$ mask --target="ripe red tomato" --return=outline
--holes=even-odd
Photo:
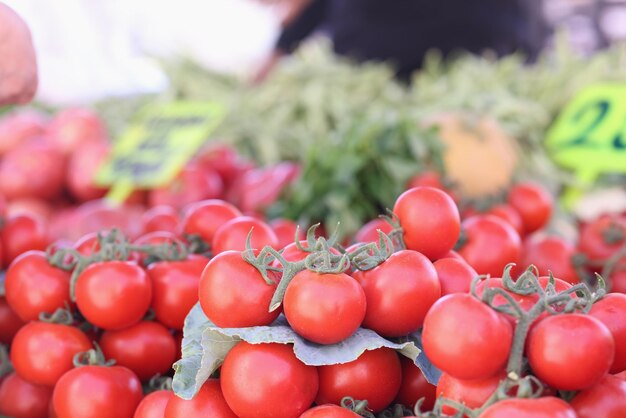
[[[81,108],[72,108],[58,112],[47,128],[47,140],[56,148],[65,154],[69,154],[73,152],[79,144],[93,141],[104,142],[108,139],[104,124],[98,115],[89,109]]]
[[[0,234],[2,243],[4,265],[7,266],[16,258],[21,254],[30,250],[45,250],[49,242],[45,224],[42,219],[29,215],[20,215],[7,219]]]
[[[303,270],[295,276],[288,286],[284,298],[283,305],[286,318],[290,325],[302,337],[319,344],[335,344],[349,337],[359,328],[365,316],[366,308],[366,297],[363,289],[356,280],[344,273],[332,274],[320,274],[307,270]]]
[[[249,234],[252,230],[251,245],[253,249],[261,250],[264,246],[268,245],[274,248],[278,248],[278,239],[272,229],[264,222],[248,216],[240,216],[225,223],[215,231],[211,244],[211,248],[214,254],[218,254],[224,251],[231,250],[244,251],[246,248],[246,241]]]
[[[190,310],[198,301],[198,294],[200,278],[204,269],[210,260],[204,256],[192,255],[187,260],[177,261],[164,261],[151,264],[148,268],[147,272],[152,282],[153,293],[151,305],[159,322],[173,329],[182,330],[185,318]]]
[[[220,177],[214,170],[206,169],[202,169],[197,163],[189,163],[170,184],[150,191],[149,196],[149,206],[169,205],[177,209],[181,209],[186,205],[206,199],[214,199],[222,197],[224,187]]]
[[[22,215],[30,216],[47,222],[51,217],[54,210],[51,203],[48,201],[40,198],[30,197],[26,197],[24,198],[14,199],[6,204],[6,216],[10,218]]]
[[[298,225],[294,221],[287,219],[280,218],[272,220],[269,224],[278,238],[278,247],[283,248],[290,244],[294,243],[296,239],[296,230],[298,233],[298,240],[301,240],[305,238],[305,231],[301,229],[298,229]]]
[[[608,418],[619,418],[625,416],[626,408],[626,381],[613,376],[607,375],[600,382],[593,386],[578,393],[570,403],[572,408],[576,411],[578,418],[595,418],[599,417]]]
[[[52,266],[48,263],[45,253],[38,251],[29,251],[18,257],[7,270],[5,283],[6,299],[9,305],[24,322],[38,319],[40,313],[45,312],[52,313],[59,308],[63,308],[70,303],[69,287],[70,273]]]
[[[404,240],[407,248],[420,252],[432,260],[439,258],[452,249],[458,240],[460,233],[460,218],[458,210],[453,200],[445,193],[440,190],[430,187],[419,187],[408,190],[399,196],[395,203],[393,211],[399,219],[401,225],[404,230]]]
[[[141,383],[135,374],[127,368],[120,366],[105,367],[101,366],[83,366],[69,371],[61,377],[54,389],[53,396],[54,410],[59,417],[66,418],[132,418],[137,407],[143,396]]]
[[[480,408],[491,396],[496,390],[501,380],[506,379],[506,373],[503,371],[486,379],[468,380],[457,379],[446,373],[442,374],[436,389],[436,398],[442,397],[458,402],[472,409]],[[442,411],[445,414],[454,415],[457,411],[451,407],[444,407]]]
[[[475,298],[468,294],[455,293],[445,296],[435,303],[428,313],[424,322],[422,338],[425,353],[435,366],[454,377],[461,379],[484,379],[494,375],[504,368],[509,356],[512,342],[512,328],[509,322],[492,309]]]
[[[178,233],[179,227],[179,219],[176,210],[170,206],[163,205],[159,206],[156,206],[146,211],[142,216],[141,220],[144,233],[160,231],[165,231],[174,233]]]
[[[460,259],[450,258],[443,258],[434,262],[433,264],[437,272],[441,287],[441,296],[454,293],[469,293],[473,279],[478,276],[477,272],[466,262]]]
[[[522,219],[520,215],[511,205],[505,204],[501,204],[493,207],[488,210],[485,214],[494,216],[499,218],[510,224],[521,237],[524,233],[524,225]]]
[[[540,275],[546,276],[551,272],[555,277],[574,284],[580,281],[572,262],[572,258],[575,252],[575,248],[571,243],[564,239],[556,236],[548,236],[534,235],[525,241],[524,246],[522,266],[528,266],[532,264],[537,267]]]
[[[487,408],[484,412],[480,414],[479,418],[578,418],[573,409],[564,401],[558,398],[552,397],[542,397],[535,399],[509,399],[501,401]]]
[[[607,259],[623,246],[626,241],[625,239],[617,239],[614,241],[607,241],[605,235],[612,229],[616,235],[626,236],[626,217],[610,216],[606,215],[586,224],[581,228],[578,245],[579,249],[592,261],[602,261]]]
[[[509,191],[508,202],[520,215],[524,226],[525,233],[531,233],[545,226],[550,219],[553,207],[553,198],[544,188],[538,185],[530,183],[519,183]]]
[[[519,236],[509,224],[500,219],[490,215],[480,215],[466,219],[463,223],[463,228],[468,240],[458,252],[479,274],[488,274],[495,277],[500,277],[506,265],[510,263],[519,263],[521,256],[521,241]]]
[[[74,367],[73,358],[78,353],[87,351],[92,348],[92,344],[84,333],[76,327],[66,325],[40,322],[30,322],[21,329],[16,335],[11,348],[10,357],[16,372],[23,378],[34,384],[49,386],[54,386],[61,376]]]
[[[148,309],[152,298],[152,285],[145,271],[135,263],[120,261],[108,261],[91,264],[78,277],[76,285],[76,302],[80,311],[87,320],[93,324],[106,330],[119,330],[130,326],[140,321]]]
[[[174,338],[164,326],[155,322],[143,321],[122,330],[104,332],[100,339],[100,345],[106,359],[116,359],[116,364],[126,367],[134,372],[140,380],[146,381],[158,374],[166,374],[171,368],[176,356],[176,343]]]
[[[423,398],[422,410],[427,411],[432,410],[436,399],[436,386],[429,383],[419,368],[413,361],[404,356],[400,356],[402,368],[402,382],[397,396],[395,402],[406,406],[412,409],[418,400]]]
[[[171,398],[175,396],[171,390],[158,390],[147,395],[143,398],[137,407],[135,412],[133,418],[164,418],[166,406]],[[189,417],[189,415],[184,415],[185,417]]]
[[[0,415],[15,418],[48,418],[48,405],[52,396],[52,388],[44,386],[35,385],[19,377],[16,373],[12,373],[1,382],[0,387]]]
[[[378,230],[386,234],[388,234],[392,231],[393,227],[385,220],[380,218],[376,218],[368,222],[359,229],[356,233],[353,240],[357,242],[368,243],[372,242],[377,243],[379,242],[379,235]]]
[[[352,274],[363,287],[367,301],[367,310],[363,323],[364,327],[369,328],[384,336],[394,337],[406,335],[419,329],[422,325],[427,312],[433,304],[441,295],[441,289],[437,273],[431,262],[423,255],[415,251],[404,250],[393,254],[390,258],[375,268],[367,271],[358,271]]]
[[[48,117],[42,113],[29,110],[15,112],[0,118],[0,155],[4,155],[8,151],[13,149],[23,142],[40,137],[44,134]]]
[[[444,185],[440,175],[434,171],[425,171],[414,176],[407,182],[406,189],[410,189],[418,187],[430,187],[435,188],[441,190],[447,194],[456,202],[458,201],[459,197],[445,186]]]
[[[296,358],[291,345],[273,343],[265,344],[249,344],[245,342],[240,342],[227,354],[221,369],[221,386],[224,397],[229,406],[236,415],[241,418],[260,418],[272,416],[278,418],[297,417],[311,406],[318,391],[318,370],[314,367],[306,365]]]
[[[211,243],[216,230],[226,222],[242,215],[236,207],[224,201],[215,199],[213,200],[206,200],[194,203],[188,206],[185,210],[185,215],[182,223],[183,233],[193,235],[199,235],[202,240],[208,243]]]
[[[345,408],[335,405],[321,405],[308,410],[302,414],[299,418],[357,418],[361,416]]]
[[[323,404],[330,403],[339,405],[343,397],[349,396],[355,399],[368,401],[368,408],[375,412],[379,412],[385,408],[394,400],[398,393],[402,382],[402,369],[400,361],[395,351],[389,348],[380,348],[375,350],[366,351],[358,358],[352,362],[341,364],[322,366],[318,367],[319,377],[319,391],[316,398],[316,404]]]
[[[609,372],[612,374],[616,374],[626,370],[626,320],[626,295],[619,293],[609,293],[602,299],[594,304],[589,314],[597,319],[601,322],[608,328],[612,335],[615,343],[615,357]]]
[[[96,185],[94,180],[96,175],[108,157],[111,147],[109,143],[101,141],[88,141],[76,146],[69,155],[68,167],[66,173],[66,179],[67,187],[73,197],[82,202],[90,200],[102,198],[106,192],[106,188],[100,187]]]
[[[610,288],[611,292],[626,294],[626,270],[619,270],[612,273],[610,277]]]
[[[527,342],[526,351],[529,362],[534,374],[551,387],[562,390],[581,390],[592,386],[601,380],[608,372],[613,362],[615,347],[614,339],[607,327],[598,320],[588,315],[576,314],[554,315],[543,319],[530,330]],[[584,341],[584,344],[573,344],[572,341]],[[588,356],[591,351],[594,356]]]
[[[269,313],[270,302],[277,285],[268,285],[255,267],[243,260],[241,253],[237,251],[227,251],[217,255],[208,264],[202,274],[199,285],[199,300],[202,308],[207,317],[215,324],[223,328],[236,327],[246,327],[268,325],[278,317],[279,310]]]
[[[4,297],[0,297],[0,344],[10,345],[15,335],[21,327],[25,325],[25,324],[10,306]]]
[[[165,415],[160,418],[178,418],[182,417],[189,418],[238,418],[226,403],[220,387],[220,381],[217,379],[209,379],[200,389],[194,398],[190,400],[185,400],[176,396],[171,396],[169,401],[165,409]]]

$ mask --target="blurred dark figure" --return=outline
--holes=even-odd
[[[400,79],[408,79],[413,71],[419,68],[427,51],[431,49],[438,49],[445,55],[458,50],[480,53],[486,49],[493,50],[500,56],[519,51],[524,51],[531,60],[536,57],[543,44],[545,29],[541,19],[540,0],[304,0],[300,0],[300,13],[293,13],[284,26],[273,53],[266,61],[257,74],[257,81],[263,80],[283,55],[291,53],[304,40],[314,32],[321,30],[327,33],[331,39],[335,53],[360,61],[388,61],[394,66]]]

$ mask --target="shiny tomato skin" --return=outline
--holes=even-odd
[[[178,330],[182,330],[185,318],[190,310],[198,301],[198,293],[200,278],[204,269],[210,260],[206,257],[197,255],[190,255],[187,260],[177,261],[164,261],[153,263],[148,267],[147,272],[152,282],[153,291],[151,304],[157,320],[168,327]]]
[[[233,205],[222,200],[217,199],[205,200],[191,204],[184,211],[185,215],[182,221],[183,234],[198,235],[207,243],[211,243],[216,230],[226,222],[237,217],[242,216],[242,213]]]
[[[484,379],[494,375],[505,367],[511,348],[513,331],[509,322],[489,307],[469,294],[456,293],[445,296],[435,303],[428,313],[424,322],[422,338],[425,353],[435,366],[454,377],[461,379]]]
[[[152,285],[145,271],[134,262],[114,261],[93,263],[79,275],[76,286],[76,302],[80,311],[87,320],[93,324],[106,330],[119,330],[130,326],[140,321],[150,306],[152,295]]]
[[[100,339],[100,345],[106,359],[116,359],[116,364],[126,367],[135,373],[140,380],[146,381],[158,374],[164,375],[170,371],[176,355],[176,343],[174,338],[164,326],[156,322],[142,321],[125,329],[114,331],[105,331]]]
[[[0,344],[4,344],[9,345],[20,328],[25,325],[25,323],[9,305],[4,297],[0,297]]]
[[[133,418],[164,418],[165,410],[168,403],[171,397],[175,396],[171,390],[158,390],[143,397],[136,409]]]
[[[510,190],[508,196],[508,204],[512,206],[520,215],[524,228],[526,234],[531,233],[541,228],[547,224],[552,214],[553,204],[553,198],[544,188],[538,185],[530,183],[519,183]]]
[[[471,288],[471,284],[473,279],[478,276],[477,272],[468,264],[465,261],[453,258],[445,258],[435,261],[433,264],[437,272],[441,287],[441,296],[454,293],[468,293]]]
[[[378,230],[386,234],[388,234],[392,231],[393,227],[385,220],[381,218],[377,218],[368,222],[359,229],[356,233],[354,239],[355,242],[359,242],[368,243],[372,242],[377,243],[379,242],[379,235]]]
[[[271,227],[264,222],[248,216],[240,216],[225,223],[215,231],[211,244],[211,248],[214,254],[218,254],[224,251],[230,250],[243,251],[246,249],[246,241],[249,233],[252,231],[251,242],[251,248],[260,250],[267,245],[278,249],[278,239]]]
[[[397,198],[393,210],[404,230],[404,241],[408,249],[420,252],[432,260],[436,260],[452,249],[458,240],[460,233],[460,216],[458,210],[452,198],[442,191],[431,187],[417,187],[406,191]]]
[[[479,215],[466,219],[463,223],[463,229],[467,237],[467,241],[458,252],[479,274],[488,274],[494,277],[500,277],[506,265],[510,263],[519,263],[521,256],[521,240],[516,231],[507,223],[499,218],[489,215]]]
[[[615,357],[609,372],[612,374],[616,374],[626,370],[626,295],[619,293],[610,293],[594,304],[589,314],[597,319],[601,322],[608,328],[612,335],[615,343]]]
[[[5,286],[7,303],[23,321],[37,320],[41,312],[52,313],[58,309],[71,305],[69,292],[70,280],[70,273],[52,266],[48,263],[45,253],[38,251],[29,251],[18,257],[9,267],[6,274]]]
[[[491,406],[479,415],[479,418],[578,418],[576,412],[564,401],[558,398],[552,397],[543,397],[535,399],[510,399],[501,401]]]
[[[609,258],[625,244],[626,240],[622,239],[615,242],[607,242],[604,235],[611,229],[623,233],[626,237],[626,217],[606,215],[586,224],[581,227],[578,245],[579,250],[585,254],[591,261],[602,261]]]
[[[146,233],[160,231],[165,231],[175,233],[179,233],[180,223],[177,212],[173,207],[165,205],[157,206],[151,208],[144,213],[141,218],[141,222],[143,226],[143,232]]]
[[[423,397],[422,410],[427,411],[432,410],[436,399],[436,386],[428,382],[418,366],[411,360],[404,356],[399,356],[402,367],[402,382],[396,398],[395,403],[399,403],[412,409],[417,401]]]
[[[220,387],[220,381],[217,379],[208,379],[200,389],[194,398],[190,400],[185,400],[174,395],[170,399],[165,409],[165,415],[161,415],[161,418],[177,418],[181,417],[188,418],[238,418],[226,403]]]
[[[495,216],[503,220],[511,225],[521,237],[524,233],[524,227],[522,219],[519,213],[511,206],[507,204],[501,204],[493,207],[486,212],[486,214]]]
[[[33,384],[21,378],[16,373],[12,373],[4,379],[0,385],[0,415],[15,418],[48,418],[48,407],[52,394],[52,388]]]
[[[576,314],[566,314],[547,317],[532,327],[528,336],[526,350],[529,363],[535,375],[551,387],[561,390],[581,390],[592,386],[601,380],[608,372],[613,362],[615,349],[615,343],[609,330],[602,322],[588,315]],[[573,344],[572,341],[584,341],[584,344]],[[591,351],[594,356],[588,356]]]
[[[30,215],[23,214],[8,218],[5,223],[0,234],[3,251],[3,261],[5,266],[9,266],[18,256],[25,252],[32,250],[44,251],[49,243],[49,240],[45,224],[43,219]]]
[[[461,403],[472,409],[480,408],[493,394],[497,389],[500,381],[506,378],[506,373],[504,372],[484,379],[468,380],[457,379],[446,373],[442,374],[436,389],[436,398],[442,397]],[[444,407],[442,411],[446,414],[454,415],[457,411],[451,407]]]
[[[268,285],[255,267],[243,260],[241,252],[235,251],[227,251],[217,255],[208,263],[201,276],[199,286],[199,301],[204,312],[213,323],[221,327],[232,328],[268,325],[277,318],[279,311],[269,312],[270,302],[275,291],[276,285]]]
[[[320,274],[307,270],[303,270],[295,276],[289,284],[285,293],[283,304],[284,312],[287,320],[296,333],[309,340],[319,344],[335,344],[349,337],[359,328],[365,316],[366,308],[366,297],[363,289],[356,280],[344,273],[332,274]]]
[[[275,219],[268,223],[276,235],[278,239],[278,247],[283,248],[288,245],[294,243],[296,239],[296,233],[297,231],[299,241],[305,238],[305,232],[302,228],[298,228],[298,224],[292,220],[281,218]]]
[[[296,358],[291,345],[274,343],[253,345],[245,342],[240,342],[227,354],[221,369],[221,389],[228,405],[239,418],[262,418],[267,417],[284,418],[297,417],[311,406],[318,391],[318,370],[314,367],[306,365]]]
[[[429,309],[441,295],[441,288],[437,273],[432,263],[425,256],[415,251],[403,250],[395,253],[384,262],[375,268],[367,271],[357,271],[353,275],[364,289],[367,301],[367,310],[363,323],[364,327],[371,329],[384,336],[391,337],[404,336],[420,328]]]
[[[17,373],[23,378],[34,384],[53,387],[61,376],[74,367],[73,359],[76,354],[90,350],[92,345],[89,339],[82,331],[75,327],[67,325],[39,322],[33,322],[27,323],[16,335],[10,353],[11,360]]]
[[[599,417],[606,418],[621,418],[625,416],[626,408],[626,381],[610,375],[604,377],[600,382],[593,386],[578,393],[570,402],[572,408],[576,411],[578,418],[595,418]]]
[[[84,366],[71,370],[61,377],[54,389],[53,396],[54,409],[58,417],[69,418],[132,418],[137,407],[143,397],[141,383],[135,374],[127,368],[120,366],[105,367],[101,366]]]
[[[575,252],[574,246],[565,239],[555,236],[545,236],[537,235],[529,237],[525,242],[524,246],[522,262],[522,266],[536,265],[540,275],[545,276],[552,272],[553,276],[573,284],[581,282],[572,263],[572,258]]]
[[[345,408],[335,405],[320,405],[308,410],[302,414],[299,418],[357,418],[361,416]]]

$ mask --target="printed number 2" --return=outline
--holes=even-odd
[[[605,100],[599,100],[601,101],[592,102],[585,105],[574,115],[572,119],[574,123],[579,123],[583,118],[585,116],[591,113],[595,113],[595,117],[587,126],[583,128],[575,139],[567,142],[564,146],[579,146],[586,143],[590,133],[594,131],[607,115],[610,108],[610,103]],[[621,139],[616,138],[621,143]],[[585,145],[591,145],[589,142]]]

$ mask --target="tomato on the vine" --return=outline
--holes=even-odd
[[[0,415],[15,418],[48,418],[48,408],[52,395],[52,388],[33,384],[19,377],[16,373],[12,373],[1,382],[0,387]]]
[[[442,397],[462,404],[471,409],[475,409],[481,407],[493,394],[496,391],[501,380],[506,379],[506,374],[503,370],[502,372],[484,379],[465,380],[456,378],[446,373],[442,374],[436,388],[436,394],[437,398]],[[455,408],[445,406],[442,410],[443,414],[455,415]]]
[[[423,255],[413,250],[403,250],[395,253],[378,266],[373,269],[365,271],[358,271],[352,274],[364,289],[367,302],[367,309],[363,323],[365,327],[371,329],[384,336],[393,337],[403,336],[415,331],[420,328],[429,309],[441,295],[441,288],[437,273],[432,263]]]
[[[578,418],[595,418],[599,417],[606,418],[621,418],[625,416],[626,410],[626,381],[625,381],[614,376],[608,375],[595,385],[578,393],[570,402],[572,408],[576,411]]]
[[[385,408],[397,397],[402,381],[402,369],[400,361],[395,351],[389,348],[384,347],[378,349],[365,351],[361,356],[352,362],[340,364],[322,366],[318,367],[319,377],[319,391],[316,398],[316,404],[323,404],[330,403],[339,405],[341,401],[346,395],[355,399],[368,401],[368,408],[375,412],[379,412]]]
[[[320,405],[308,410],[302,414],[299,418],[357,418],[362,416],[345,408],[336,405],[332,405]]]
[[[298,224],[291,220],[282,218],[274,219],[268,223],[276,235],[278,239],[278,247],[282,248],[292,243],[296,240],[296,232],[298,233],[297,239],[301,240],[305,238],[305,231],[298,228]]]
[[[578,418],[576,413],[564,400],[554,397],[543,397],[539,398],[533,399],[516,398],[504,400],[496,403],[488,408],[479,415],[479,418]]]
[[[171,396],[165,408],[165,414],[160,416],[160,418],[206,418],[210,417],[215,418],[238,418],[226,403],[220,387],[220,381],[217,379],[208,379],[203,385],[193,399],[185,400],[175,395]]]
[[[116,330],[128,327],[139,322],[148,310],[152,297],[152,285],[145,271],[134,262],[114,261],[107,261],[90,264],[78,277],[76,285],[76,302],[80,311],[87,320],[93,324],[106,330]]]
[[[4,265],[9,266],[18,256],[27,251],[34,250],[44,251],[49,243],[49,240],[44,222],[42,219],[26,214],[7,218],[0,234],[2,244]]]
[[[494,375],[503,370],[508,359],[512,344],[513,332],[510,323],[490,307],[468,294],[456,293],[443,297],[434,304],[426,316],[424,323],[422,338],[425,353],[435,366],[454,377],[461,379],[484,379]]]
[[[418,251],[432,260],[436,260],[452,249],[458,240],[460,233],[460,218],[458,209],[452,198],[442,191],[431,187],[417,187],[406,191],[397,198],[393,210],[399,221],[404,231],[404,241],[408,249]]]
[[[525,234],[531,233],[545,226],[550,219],[553,207],[553,198],[544,188],[538,185],[530,183],[519,183],[510,190],[508,196],[508,203],[520,214],[524,227]]]
[[[381,218],[377,218],[368,222],[361,227],[356,233],[353,240],[357,242],[368,243],[372,242],[377,243],[379,242],[379,230],[386,234],[390,234],[393,228],[390,223],[385,220]]]
[[[577,314],[563,314],[550,316],[542,320],[532,327],[529,333],[526,347],[526,351],[530,366],[536,376],[553,388],[563,390],[581,390],[592,386],[601,380],[608,372],[613,362],[615,349],[615,343],[609,330],[603,323],[589,315]]]
[[[176,395],[170,390],[158,390],[145,396],[136,408],[133,418],[164,418],[166,407],[170,399]],[[192,418],[188,415],[183,415],[187,418]]]
[[[237,217],[242,216],[242,213],[234,206],[222,200],[214,199],[212,200],[206,200],[194,203],[189,206],[184,210],[185,214],[182,224],[183,232],[190,235],[198,235],[204,242],[211,243],[216,230],[226,222]]]
[[[600,217],[593,221],[582,226],[580,233],[578,244],[579,249],[592,261],[604,261],[609,258],[626,243],[626,217],[605,215]]]
[[[5,297],[0,297],[0,344],[5,344],[9,345],[20,328],[25,325],[25,324],[15,312],[8,304]]]
[[[418,400],[423,399],[422,410],[427,411],[432,410],[436,399],[436,386],[428,382],[419,367],[411,360],[404,356],[400,356],[402,368],[402,382],[398,393],[395,402],[406,406],[412,409]]]
[[[613,374],[619,373],[626,370],[626,295],[619,293],[610,293],[594,304],[590,310],[589,314],[597,319],[605,325],[612,335],[615,343],[615,356],[609,372]]]
[[[269,225],[262,221],[248,216],[241,216],[226,222],[215,231],[211,244],[211,249],[215,255],[228,250],[245,251],[247,238],[251,232],[251,248],[260,250],[267,245],[278,249],[278,239],[276,235]]]
[[[477,272],[466,262],[460,259],[450,258],[443,258],[434,262],[433,265],[435,267],[441,287],[441,296],[454,293],[469,293],[473,279],[478,276]]]
[[[572,258],[575,252],[574,246],[565,239],[555,236],[537,236],[531,237],[525,241],[524,245],[522,266],[535,265],[542,276],[546,276],[551,272],[555,277],[574,284],[579,282],[580,280],[572,262]]]
[[[37,320],[42,312],[52,313],[58,309],[71,305],[70,298],[70,273],[52,266],[48,262],[45,253],[38,251],[28,251],[17,258],[7,270],[5,283],[6,299],[9,305],[23,321]]]
[[[296,358],[291,345],[274,343],[256,344],[250,344],[246,342],[240,342],[227,354],[221,369],[221,387],[225,400],[234,413],[241,418],[258,418],[269,417],[284,418],[297,417],[311,406],[318,391],[318,370],[314,367],[306,365]]]
[[[61,376],[73,368],[73,359],[76,354],[91,349],[92,345],[88,338],[82,331],[75,327],[67,325],[41,322],[30,322],[21,329],[16,335],[11,348],[10,357],[16,372],[23,378],[34,384],[49,386],[54,386]]]

